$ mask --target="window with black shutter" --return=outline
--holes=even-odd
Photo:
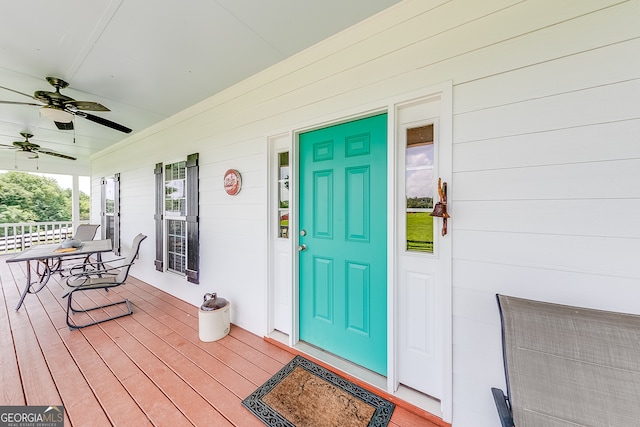
[[[198,153],[187,156],[187,161],[180,161],[166,164],[158,163],[155,168],[156,198],[155,224],[156,228],[156,255],[155,266],[158,271],[166,271],[185,276],[189,282],[199,283],[199,176]]]

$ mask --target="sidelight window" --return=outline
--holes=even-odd
[[[433,209],[436,190],[434,180],[434,127],[432,123],[428,125],[407,129],[406,139],[405,168],[406,227],[406,247],[407,251],[433,253],[433,219],[430,215]]]
[[[279,233],[278,237],[287,239],[289,230],[289,185],[290,181],[289,168],[289,152],[283,152],[278,154],[278,186],[279,190],[278,195],[278,209]]]

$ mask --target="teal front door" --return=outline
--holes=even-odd
[[[387,114],[374,116],[301,134],[299,139],[300,165],[299,308],[300,339],[380,374],[386,375],[387,361]]]

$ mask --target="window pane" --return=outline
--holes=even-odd
[[[115,232],[114,231],[114,215],[112,214],[107,214],[106,216],[105,214],[106,220],[105,219],[106,225],[106,235],[106,239],[110,239],[113,244]]]
[[[164,185],[165,197],[166,234],[167,270],[183,274],[186,272],[186,259],[187,255],[186,234],[186,223],[185,219],[186,211],[186,160],[174,163],[165,165]]]
[[[407,130],[407,144],[405,156],[406,227],[406,250],[433,253],[433,219],[430,215],[434,205],[435,190],[434,177],[434,159],[433,124]]]
[[[186,161],[165,165],[165,212],[167,216],[186,216],[186,194],[185,190],[186,174]]]
[[[279,153],[279,206],[278,210],[279,232],[279,237],[284,238],[288,238],[289,220],[289,152]]]
[[[113,214],[115,211],[115,192],[114,179],[111,177],[105,179],[105,197],[104,204],[105,202],[104,211],[107,214]]]
[[[175,220],[171,219],[167,221],[167,268],[172,271],[184,274],[186,270],[186,222],[182,220]]]

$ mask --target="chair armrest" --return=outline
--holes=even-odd
[[[498,413],[502,426],[503,427],[514,427],[512,412],[509,403],[508,398],[504,394],[503,390],[496,388],[491,388],[491,389]]]
[[[88,266],[102,266],[108,262],[106,261],[101,261],[99,262],[87,262],[83,263],[75,264],[68,268],[72,269],[86,268]],[[117,258],[108,261],[109,264],[113,262],[124,260],[126,258]],[[71,259],[80,259],[85,258],[86,260],[86,256],[82,256],[84,257],[70,258]],[[88,256],[92,255],[93,254],[88,254]]]
[[[73,265],[68,268],[69,276],[87,273],[93,273],[99,270],[104,270],[105,268],[106,262],[102,261],[97,262],[87,262]],[[124,260],[126,258],[118,258],[109,261],[109,265],[110,264],[115,261],[115,262]],[[119,268],[118,266],[114,268]]]
[[[66,283],[67,287],[82,287],[86,282],[86,281],[92,277],[115,276],[120,273],[121,269],[133,265],[133,263],[128,264],[124,264],[115,266],[109,266],[105,268],[101,269],[94,269],[83,271],[79,273],[70,274],[67,278]]]

